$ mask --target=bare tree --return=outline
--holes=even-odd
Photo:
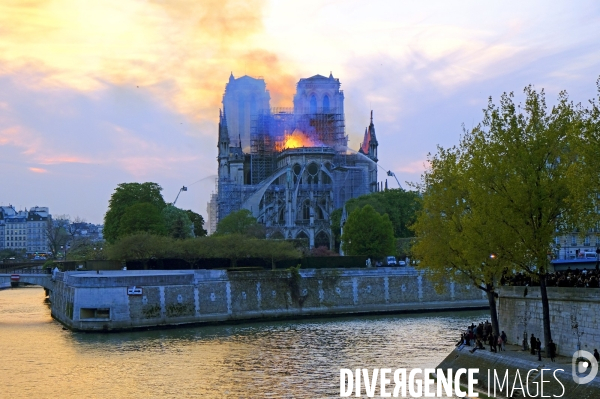
[[[71,221],[67,214],[67,219],[69,222],[66,228],[66,232],[68,233],[71,246],[81,234],[81,233],[84,228],[83,224],[85,223],[85,219],[79,217],[79,216],[76,217]]]
[[[53,258],[56,258],[59,251],[63,245],[66,250],[66,246],[69,236],[69,234],[67,230],[70,223],[68,215],[57,215],[56,218],[48,217],[47,221],[45,234],[48,241],[49,247],[52,254]]]

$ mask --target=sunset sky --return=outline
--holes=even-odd
[[[271,106],[291,106],[297,80],[317,74],[339,77],[345,95],[346,129],[352,148],[358,148],[372,108],[378,138],[380,166],[395,172],[404,186],[406,181],[418,181],[428,152],[435,152],[436,145],[449,146],[458,143],[463,125],[468,129],[480,122],[489,95],[496,99],[507,90],[520,94],[528,83],[546,90],[549,105],[563,89],[578,103],[598,96],[596,82],[600,74],[600,4],[596,1],[380,1],[148,0],[105,0],[98,2],[74,0],[2,0],[0,8],[0,205],[12,204],[18,209],[49,205],[52,215],[67,214],[101,224],[112,192],[118,183],[151,181],[161,184],[166,202],[173,202],[181,185],[190,186],[180,197],[176,205],[203,214],[216,177],[217,123],[221,99],[229,74],[264,77],[271,94]]]

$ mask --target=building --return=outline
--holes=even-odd
[[[358,152],[347,147],[348,138],[345,133],[344,96],[340,82],[331,73],[328,77],[317,75],[298,81],[292,108],[269,109],[269,96],[264,79],[244,76],[236,80],[231,74],[223,99],[223,110],[219,113],[218,142],[218,174],[216,195],[212,196],[208,208],[209,227],[232,212],[247,208],[266,227],[268,238],[307,239],[311,248],[322,246],[333,248],[333,240],[330,225],[330,215],[334,210],[342,207],[347,200],[377,190],[377,143],[372,111],[370,124],[365,131],[365,137]]]
[[[597,248],[600,248],[600,235],[598,229],[590,229],[584,236],[579,232],[575,231],[570,234],[567,234],[555,237],[554,246],[554,258],[564,260],[583,258],[585,253],[596,253]]]
[[[49,251],[48,240],[46,233],[47,229],[47,223],[50,216],[48,207],[40,207],[36,206],[31,208],[27,214],[27,221],[26,225],[27,233],[26,250],[27,254],[37,254],[46,253]]]
[[[217,223],[216,217],[217,215],[217,201],[218,201],[216,193],[211,193],[211,198],[207,205],[207,212],[208,216],[206,225],[207,229],[208,236],[212,234],[216,231]]]
[[[266,89],[266,85],[263,79],[256,79],[248,76],[244,76],[237,79],[231,74],[225,89],[222,102],[224,107],[227,111],[227,128],[230,136],[247,153],[250,151],[250,133],[252,120],[255,116],[269,111],[270,95]]]
[[[0,207],[0,250],[6,249],[23,251],[27,254],[46,253],[49,251],[48,241],[46,233],[47,223],[49,217],[48,208],[35,206],[27,210],[16,211],[12,205]]]

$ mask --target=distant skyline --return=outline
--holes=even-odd
[[[271,95],[271,106],[291,106],[297,80],[319,74],[339,78],[345,95],[346,131],[351,149],[358,149],[372,109],[379,145],[379,165],[395,172],[402,184],[419,181],[428,152],[458,143],[463,127],[470,129],[480,121],[490,95],[496,103],[503,92],[513,90],[520,101],[523,88],[529,84],[546,91],[548,104],[552,106],[560,90],[566,90],[573,101],[585,103],[598,95],[596,82],[600,74],[600,4],[594,1],[525,2],[433,1],[418,3],[407,1],[260,1],[110,0],[94,3],[66,0],[35,0],[26,2],[10,1],[0,3],[0,203],[21,209],[47,205],[53,215],[65,214],[101,224],[111,195],[118,183],[151,181],[162,185],[165,201],[172,203],[182,185],[190,187],[178,197],[177,206],[206,215],[206,204],[214,187],[217,169],[217,121],[222,97],[229,75],[263,76]],[[387,178],[380,168],[380,180]]]

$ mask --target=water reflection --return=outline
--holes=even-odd
[[[487,317],[485,312],[463,312],[453,315],[446,313],[419,315],[380,316],[353,318],[341,318],[198,327],[105,334],[75,333],[63,330],[61,325],[51,319],[41,289],[14,289],[0,291],[0,342],[4,342],[3,357],[12,361],[0,363],[0,386],[4,387],[2,397],[111,397],[294,398],[316,398],[339,397],[339,368],[423,368],[436,366],[452,348],[459,330],[472,321]]]

